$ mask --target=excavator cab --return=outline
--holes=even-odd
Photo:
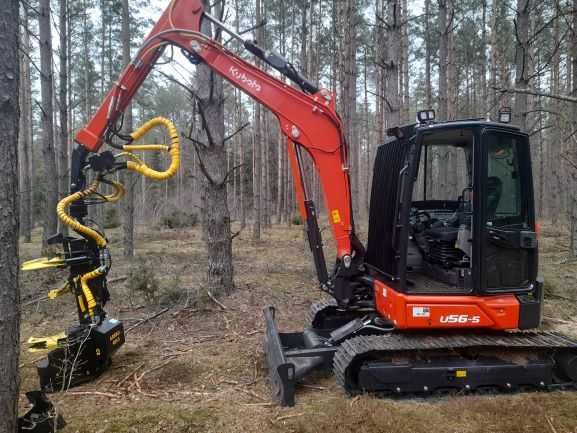
[[[458,295],[484,296],[494,294],[513,294],[520,300],[520,328],[534,328],[540,324],[541,287],[537,275],[537,249],[530,153],[528,136],[511,125],[481,120],[466,120],[441,123],[426,122],[388,130],[392,138],[378,148],[374,169],[366,262],[372,274],[400,292],[409,295],[453,296]]]

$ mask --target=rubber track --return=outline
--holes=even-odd
[[[350,395],[362,390],[353,389],[350,383],[347,383],[347,371],[352,362],[358,357],[373,352],[387,353],[388,352],[428,350],[445,350],[469,348],[480,348],[484,349],[499,348],[538,349],[563,349],[570,348],[577,349],[577,341],[572,340],[565,336],[551,332],[519,332],[515,333],[505,333],[494,335],[458,335],[442,336],[438,335],[424,336],[393,333],[388,335],[370,336],[360,336],[352,338],[343,342],[335,354],[333,361],[333,370],[338,382]]]
[[[312,324],[317,314],[326,308],[333,308],[337,306],[337,301],[333,298],[328,299],[312,303],[309,310],[307,317],[307,323]]]

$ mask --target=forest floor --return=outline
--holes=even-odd
[[[129,275],[142,274],[143,264],[137,260],[129,262],[122,258],[121,234],[117,229],[108,232],[115,264],[109,278],[112,301],[106,306],[110,316],[121,319],[128,330],[126,343],[114,357],[112,368],[95,382],[49,396],[68,423],[64,432],[304,432],[375,432],[512,433],[577,433],[577,392],[528,393],[487,396],[457,396],[399,400],[374,398],[368,395],[347,399],[330,374],[318,373],[297,389],[297,405],[292,408],[280,408],[270,400],[262,345],[264,326],[261,309],[268,304],[276,306],[281,331],[302,330],[310,303],[320,298],[301,227],[274,226],[264,232],[261,242],[251,242],[249,230],[242,232],[234,242],[236,292],[219,300],[222,306],[203,295],[200,289],[206,263],[199,229],[151,229],[137,233],[136,252],[155,273],[149,277],[148,301],[142,292],[130,288]],[[568,260],[565,234],[550,228],[544,228],[541,244],[541,271],[547,281],[546,326],[577,336],[577,262]],[[60,332],[76,320],[75,308],[70,295],[55,301],[33,301],[58,284],[65,275],[57,271],[22,275],[23,314],[22,339]],[[34,363],[41,354],[23,351],[21,363],[22,392],[38,388]],[[40,233],[35,233],[34,243],[21,246],[22,260],[36,257]],[[166,308],[171,308],[154,320],[141,321]]]

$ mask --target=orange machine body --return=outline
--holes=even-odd
[[[397,291],[379,280],[374,280],[374,294],[376,310],[384,317],[389,320],[399,329],[417,329],[478,328],[496,330],[509,330],[518,328],[519,318],[519,302],[515,296],[510,294],[486,296],[416,295],[405,294]]]

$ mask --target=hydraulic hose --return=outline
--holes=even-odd
[[[125,189],[123,184],[119,182],[115,181],[106,182],[106,183],[112,186],[115,190],[112,194],[103,196],[106,201],[108,202],[115,203],[119,201],[124,195],[125,193]]]
[[[165,180],[174,176],[180,165],[180,143],[178,133],[173,123],[166,118],[156,117],[146,123],[130,135],[133,141],[137,141],[156,127],[164,127],[170,138],[170,145],[157,144],[127,145],[123,146],[124,155],[132,160],[126,162],[126,168],[139,173],[154,180]],[[94,241],[101,250],[105,249],[107,245],[107,239],[95,230],[88,227],[69,215],[67,211],[71,204],[86,197],[96,194],[101,183],[108,184],[114,188],[114,193],[107,195],[100,195],[105,201],[114,203],[119,201],[125,193],[125,188],[120,182],[104,180],[102,176],[98,176],[85,190],[74,193],[62,199],[57,206],[57,215],[62,222],[73,230]],[[107,273],[106,266],[100,266],[95,269],[80,276],[79,280],[81,289],[90,318],[94,319],[94,311],[97,306],[96,300],[89,286],[90,281]],[[136,151],[157,151],[168,152],[171,159],[169,166],[165,171],[158,171],[149,167],[131,152]]]
[[[106,247],[107,243],[106,239],[98,232],[82,224],[70,216],[67,212],[67,208],[74,202],[82,199],[96,193],[101,180],[97,178],[87,189],[77,192],[62,199],[57,206],[57,214],[60,220],[66,225],[75,231],[86,236],[87,237],[93,239],[100,248]]]
[[[88,285],[88,281],[89,281],[103,275],[104,271],[100,268],[96,269],[83,275],[80,278],[81,288],[85,298],[87,305],[88,312],[91,318],[94,318],[94,310],[97,305],[93,294]]]
[[[160,126],[165,128],[170,139],[170,146],[158,144],[128,145],[124,145],[123,149],[129,157],[135,159],[127,162],[127,169],[140,173],[148,178],[159,181],[169,179],[175,175],[180,165],[180,142],[177,130],[173,123],[168,119],[161,117],[157,117],[150,120],[138,129],[130,134],[130,135],[135,142],[148,133],[154,128]],[[137,158],[132,155],[132,151],[161,151],[168,152],[171,159],[169,167],[164,171],[158,171],[151,168]]]
[[[98,188],[102,180],[98,177],[87,189],[75,193],[62,199],[57,206],[57,212],[58,216],[63,223],[77,232],[84,235],[89,238],[93,239],[100,249],[105,248],[107,244],[107,240],[98,232],[82,224],[68,214],[67,209],[72,203],[76,201],[97,193]],[[102,266],[80,276],[80,287],[86,303],[86,308],[91,319],[94,319],[94,310],[97,304],[93,294],[88,284],[89,281],[98,277],[104,274],[107,271]],[[125,192],[124,186],[120,183],[115,181],[103,181],[112,186],[114,190],[113,194],[101,196],[108,202],[118,202]]]

